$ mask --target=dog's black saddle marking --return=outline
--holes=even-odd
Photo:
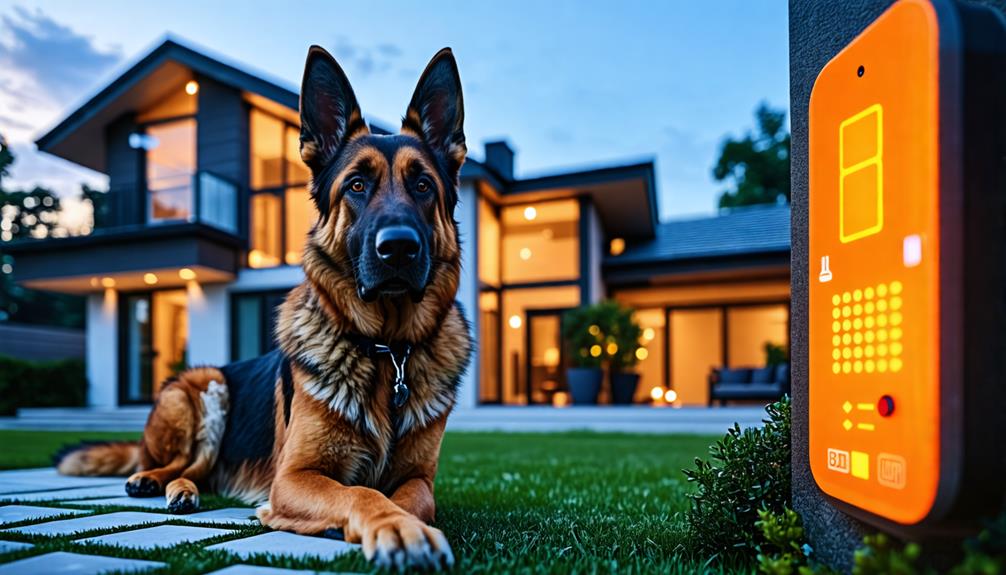
[[[218,459],[225,464],[239,465],[246,461],[271,457],[275,435],[275,387],[279,378],[284,378],[283,365],[288,363],[281,351],[277,349],[259,357],[230,364],[221,368],[227,383],[230,401],[230,409]],[[292,389],[291,380],[289,395],[284,387],[285,408],[288,413]]]

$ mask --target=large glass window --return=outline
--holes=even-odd
[[[121,399],[125,403],[147,403],[153,400],[164,381],[187,368],[188,318],[187,294],[185,290],[161,290],[151,292],[127,295],[124,300],[122,353],[125,371],[122,377]]]
[[[238,361],[257,357],[276,348],[275,327],[278,311],[286,296],[287,291],[271,291],[269,292],[243,293],[233,296],[232,305],[232,312],[235,319],[235,330],[232,343],[232,352],[233,360]]]
[[[502,279],[504,284],[526,283],[548,281],[575,280],[580,276],[579,247],[579,205],[576,199],[571,199],[503,207],[501,211],[502,229]]]
[[[147,126],[146,180],[149,197],[148,202],[148,222],[189,219],[193,213],[193,177],[196,171],[196,119],[188,118]]]
[[[783,304],[767,305],[733,307],[728,309],[728,360],[731,367],[760,367],[766,364],[766,344],[787,348],[789,325],[787,306]]]
[[[310,177],[309,171],[300,158],[298,128],[259,110],[252,110],[250,119],[251,169],[250,179],[253,193],[250,214],[250,230],[251,248],[248,258],[248,265],[253,268],[272,267],[283,263],[294,265],[300,264],[307,234],[319,215],[309,195],[306,185]]]
[[[282,204],[279,196],[269,192],[255,194],[251,199],[250,249],[248,262],[249,266],[255,268],[272,267],[280,264],[281,258],[281,216]]]
[[[500,286],[500,223],[496,209],[485,198],[479,197],[478,227],[478,267],[479,279],[481,283],[493,286]]]

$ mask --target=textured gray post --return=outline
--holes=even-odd
[[[834,567],[847,571],[851,569],[853,551],[859,546],[864,534],[876,531],[850,518],[830,505],[817,487],[811,474],[808,455],[808,376],[807,372],[808,274],[808,105],[814,81],[824,65],[889,6],[893,0],[789,0],[791,129],[792,133],[792,245],[791,266],[792,318],[791,351],[793,359],[792,390],[793,499],[795,508],[803,518],[808,538],[818,557]],[[1006,0],[984,0],[977,3],[993,6],[1006,12]]]

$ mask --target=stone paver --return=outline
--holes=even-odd
[[[226,550],[234,553],[244,559],[259,554],[283,555],[298,558],[309,558],[313,557],[330,560],[357,549],[359,545],[349,544],[343,541],[299,535],[291,533],[278,531],[261,534],[256,536],[224,542],[207,547],[209,549]]]
[[[190,522],[201,523],[216,523],[240,525],[255,525],[260,523],[255,515],[255,509],[251,508],[226,508],[215,510],[207,511],[186,515],[177,516],[179,519]]]
[[[29,548],[34,546],[28,543],[7,541],[0,541],[0,553],[7,553],[12,551],[24,549]]]
[[[42,507],[26,505],[8,505],[4,506],[0,506],[0,525],[18,522],[33,519],[42,519],[62,515],[76,515],[87,512],[86,510],[76,509],[66,509]]]
[[[77,543],[93,543],[120,546],[135,549],[152,549],[172,546],[185,543],[203,540],[234,532],[226,529],[172,525],[159,526],[76,540]]]
[[[123,485],[125,477],[82,477],[61,475],[53,468],[37,469],[4,471],[0,472],[0,492],[13,492],[6,489],[7,485],[26,484],[35,486],[28,491],[36,491],[110,485],[116,484]]]
[[[61,501],[58,503],[76,506],[86,505],[89,506],[98,506],[103,505],[152,509],[166,511],[167,507],[166,499],[162,496],[137,498],[137,497],[122,496],[117,497],[94,499]]]
[[[343,572],[338,573],[332,572],[320,572],[279,568],[263,566],[257,566],[240,564],[230,566],[205,575],[304,575],[313,573],[319,575],[360,575],[355,573]]]
[[[129,511],[120,512],[47,522],[19,527],[6,530],[25,534],[37,534],[53,536],[66,535],[99,529],[135,526],[150,523],[160,523],[173,518],[171,515]]]
[[[50,575],[95,575],[111,572],[141,572],[163,567],[165,563],[147,561],[87,555],[64,552],[55,552],[36,556],[6,564],[0,566],[0,575]]]
[[[28,493],[20,493],[13,495],[0,495],[0,500],[4,499],[15,500],[20,502],[41,501],[59,501],[76,499],[105,498],[124,494],[124,483],[118,483],[113,485],[54,490],[47,490]]]

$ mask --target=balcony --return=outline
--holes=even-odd
[[[4,246],[4,251],[15,257],[15,280],[28,287],[68,293],[86,293],[111,287],[122,291],[181,286],[193,280],[203,283],[232,281],[240,265],[241,252],[245,249],[243,195],[238,184],[206,171],[170,182],[153,182],[148,192],[131,186],[111,189],[95,207],[95,230],[88,236],[20,241]]]

